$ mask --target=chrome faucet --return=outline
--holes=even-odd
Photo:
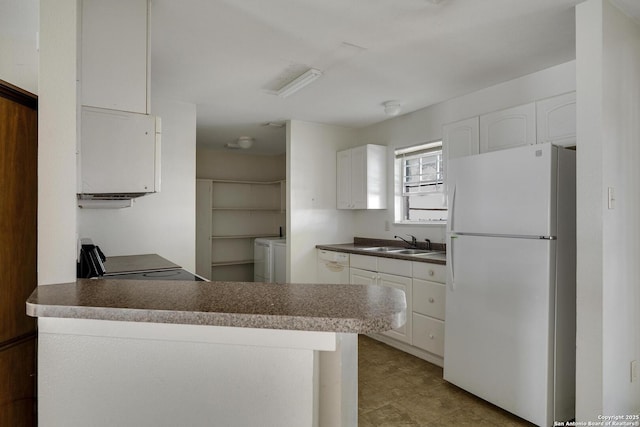
[[[401,240],[409,245],[409,247],[416,248],[417,248],[417,239],[415,236],[407,234],[410,238],[411,236],[411,242],[410,242],[399,236],[394,236],[394,238],[397,238]]]
[[[430,239],[426,238],[425,239],[425,240],[427,244],[426,248],[427,250],[431,250],[431,243]]]

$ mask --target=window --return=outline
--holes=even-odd
[[[442,141],[437,141],[395,150],[396,180],[396,222],[407,223],[429,223],[446,221],[447,215],[446,200],[444,186],[444,165],[442,149]]]

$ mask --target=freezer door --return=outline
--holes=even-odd
[[[549,144],[539,144],[453,159],[447,163],[449,220],[448,227],[450,231],[490,234],[555,236],[555,206],[556,194],[555,183],[557,148]]]
[[[492,237],[460,236],[452,239],[448,251],[448,270],[446,297],[444,369],[444,379],[498,406],[538,425],[552,425],[553,417],[552,403],[553,363],[554,286],[551,278],[555,276],[555,241]]]

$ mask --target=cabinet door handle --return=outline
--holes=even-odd
[[[433,334],[429,334],[429,338],[432,339],[436,338],[435,337]]]
[[[431,303],[435,303],[433,302],[435,301],[433,297],[431,297],[427,300]]]
[[[433,276],[435,274],[434,270],[430,270],[432,269],[428,270],[428,274],[429,276]]]

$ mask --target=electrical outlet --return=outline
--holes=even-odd
[[[632,383],[636,381],[637,381],[638,372],[637,371],[637,360],[633,360],[630,364],[630,380]]]
[[[386,231],[390,231],[390,224],[389,220],[385,220],[384,226],[384,230]]]

